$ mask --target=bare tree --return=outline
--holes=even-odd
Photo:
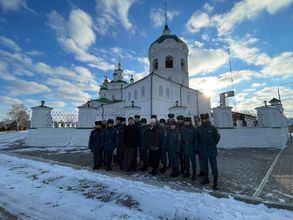
[[[17,130],[23,130],[27,128],[28,126],[29,118],[29,114],[28,116],[27,110],[23,104],[12,104],[11,107],[10,112],[9,110],[8,115],[14,120],[15,120],[17,126],[16,127]]]

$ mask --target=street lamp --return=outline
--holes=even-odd
[[[279,83],[277,87],[278,97],[280,104],[282,104],[281,101],[281,97],[279,87],[283,85],[290,84],[288,83],[293,83],[293,81],[289,81],[291,82],[285,82],[280,84]]]

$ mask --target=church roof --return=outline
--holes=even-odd
[[[168,31],[171,33],[167,25],[165,27],[162,35],[151,44],[150,47],[151,48],[153,44],[157,43],[161,43],[165,40],[168,39],[172,39],[179,43],[181,42],[184,43],[177,35],[168,34],[164,34],[165,33]]]
[[[278,99],[274,98],[268,102],[271,103],[279,103],[280,101]]]

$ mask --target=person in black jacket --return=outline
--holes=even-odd
[[[142,118],[140,123],[139,132],[139,157],[143,164],[140,168],[140,170],[144,172],[145,171],[148,169],[148,146],[149,132],[147,123],[147,119],[146,118]]]
[[[126,118],[122,117],[120,117],[120,123],[118,127],[117,125],[116,132],[116,141],[117,159],[117,163],[120,167],[121,170],[122,168],[122,164],[124,149],[125,148],[124,143],[125,145],[124,138],[124,134],[126,126]]]
[[[93,154],[93,159],[94,163],[93,170],[98,169],[100,169],[101,163],[101,157],[103,136],[102,123],[101,121],[96,121],[95,124],[95,129],[92,130],[90,134],[88,146],[91,151]]]
[[[125,129],[124,135],[124,139],[125,145],[124,143],[125,148],[123,160],[123,170],[127,171],[128,172],[132,171],[136,171],[137,165],[137,152],[139,137],[139,129],[134,123],[134,121],[132,117],[131,116],[128,120],[128,124]]]
[[[218,180],[217,155],[217,145],[220,140],[220,135],[218,130],[211,123],[209,119],[209,115],[207,112],[206,114],[202,114],[200,115],[202,123],[197,129],[196,135],[197,135],[199,145],[199,150],[202,154],[203,156],[204,174],[204,178],[201,184],[205,185],[209,183],[208,172],[209,171],[208,167],[208,163],[210,163],[214,180],[214,184],[213,186],[214,190],[218,190]]]
[[[150,123],[149,134],[149,154],[150,166],[153,168],[150,174],[155,175],[157,175],[160,161],[160,157],[159,140],[159,131],[157,128],[157,124],[156,119],[152,118]]]

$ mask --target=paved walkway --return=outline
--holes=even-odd
[[[283,150],[276,165],[273,170],[262,192],[259,197],[266,200],[269,200],[284,203],[282,202],[293,204],[293,142],[289,142],[287,147]]]

